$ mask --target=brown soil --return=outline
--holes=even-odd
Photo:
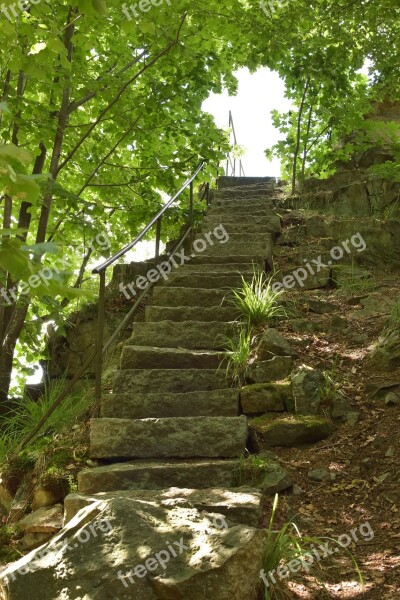
[[[338,599],[389,600],[400,598],[400,476],[399,465],[400,445],[400,405],[389,406],[385,404],[385,396],[389,391],[400,392],[400,372],[378,374],[370,371],[365,360],[369,345],[375,342],[388,317],[380,313],[357,319],[357,313],[362,307],[353,304],[354,300],[340,298],[336,291],[322,293],[302,292],[299,298],[303,301],[308,296],[340,303],[339,315],[350,321],[350,329],[334,331],[327,325],[325,333],[294,334],[288,323],[285,333],[299,349],[300,362],[329,372],[336,361],[335,379],[338,388],[361,416],[357,425],[340,424],[330,439],[311,446],[293,449],[279,448],[275,450],[282,465],[286,467],[301,490],[296,494],[281,495],[277,525],[293,518],[303,535],[336,538],[368,522],[375,536],[369,541],[358,533],[359,541],[349,547],[361,570],[365,586],[361,585],[351,560],[343,550],[335,555],[334,560],[326,558],[320,561],[325,591],[317,586],[312,576],[304,572],[300,582],[287,580],[288,597],[295,599],[333,598]],[[327,468],[331,477],[322,483],[309,480],[308,471],[317,468]],[[332,315],[319,315],[308,313],[305,319],[319,324],[331,322]],[[393,285],[392,278],[385,278],[381,284]],[[391,386],[383,389],[374,394],[378,386]],[[397,279],[397,289],[400,294],[400,286]]]

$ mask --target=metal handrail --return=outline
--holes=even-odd
[[[128,244],[100,265],[93,269],[92,274],[99,274],[99,289],[98,312],[97,336],[96,345],[96,372],[95,395],[96,400],[100,400],[101,396],[102,382],[103,356],[106,350],[111,344],[111,339],[103,348],[105,316],[105,302],[106,272],[109,266],[113,264],[139,243],[150,229],[156,224],[155,258],[159,257],[162,217],[166,212],[189,186],[190,190],[189,213],[189,220],[188,227],[179,241],[177,246],[181,245],[191,231],[193,226],[193,203],[194,199],[193,186],[193,182],[205,166],[205,161],[202,161],[193,174],[187,180],[178,191],[164,206],[133,241]],[[140,302],[138,300],[121,325],[126,325],[128,320],[132,318]],[[209,203],[209,184],[207,184],[202,199],[207,198],[207,206]],[[112,335],[112,341],[116,338],[120,328]],[[140,296],[140,300],[148,293],[149,289],[145,289],[146,294]]]
[[[231,176],[236,177],[236,165],[237,159],[233,156],[231,152],[227,152],[226,163],[225,176]],[[232,113],[233,112],[229,111],[229,121],[228,125],[231,130],[230,135],[229,141],[231,141],[231,133],[233,136],[233,145],[237,146],[237,139],[233,119]],[[245,177],[242,161],[243,160],[239,159],[239,176]],[[229,165],[231,168],[231,173],[229,173]]]

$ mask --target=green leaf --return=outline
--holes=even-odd
[[[156,29],[155,26],[156,25],[152,22],[141,21],[139,24],[139,28],[143,33],[154,34]]]
[[[107,5],[105,0],[92,0],[93,6],[96,12],[97,12],[102,15],[107,15]]]

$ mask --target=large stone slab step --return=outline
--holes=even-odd
[[[221,389],[231,386],[231,382],[227,381],[225,373],[222,369],[218,370],[214,369],[125,369],[116,372],[114,379],[113,393],[154,393],[158,392],[183,393],[195,391],[203,391]]]
[[[251,264],[258,264],[262,269],[265,265],[265,258],[261,255],[249,254],[250,248],[247,248],[246,252],[240,255],[235,254],[234,256],[224,256],[210,255],[205,252],[194,256],[191,260],[190,265],[228,265],[232,263],[236,264],[240,263]]]
[[[257,234],[249,234],[245,232],[240,234],[230,234],[228,243],[209,246],[201,235],[197,236],[193,243],[193,255],[197,255],[207,251],[207,255],[220,257],[227,256],[231,258],[232,262],[236,262],[236,256],[249,254],[249,250],[256,255],[268,260],[272,259],[273,239],[273,235],[269,233]]]
[[[270,212],[271,216],[275,214],[275,201],[271,199],[256,198],[252,199],[243,199],[242,198],[235,200],[232,199],[228,200],[214,200],[208,209],[208,215],[214,211],[224,211],[232,216],[239,210],[246,207],[250,213],[254,211],[265,211]]]
[[[218,182],[218,189],[216,193],[218,193],[223,190],[230,189],[228,190],[243,189],[250,189],[270,187],[275,187],[278,181],[277,178],[269,176],[261,176],[263,177],[256,176],[252,177],[240,176],[230,175],[232,176],[223,176],[219,177]]]
[[[225,225],[230,234],[239,234],[245,232],[248,234],[255,234],[262,235],[267,233],[271,233],[275,235],[281,234],[282,229],[281,224],[279,219],[262,218],[258,219],[242,219],[235,215],[235,218],[230,221],[225,220]],[[211,228],[212,228],[216,221],[212,216],[205,218],[202,224],[201,229],[202,232],[207,232]]]
[[[224,359],[224,353],[207,350],[191,350],[179,348],[164,348],[127,345],[123,348],[121,356],[120,369],[217,369]]]
[[[240,467],[237,459],[222,460],[218,459],[194,459],[181,461],[176,460],[154,461],[132,461],[97,467],[78,472],[78,488],[80,493],[87,494],[120,490],[139,490],[148,489],[158,490],[170,487],[203,489],[208,488],[230,488],[234,486],[238,471]]]
[[[221,306],[223,302],[232,296],[232,292],[221,289],[207,289],[193,288],[158,286],[153,289],[152,296],[152,306],[172,307],[193,306],[208,307]]]
[[[100,418],[108,418],[139,419],[163,417],[217,416],[239,416],[239,393],[237,389],[230,388],[202,392],[200,391],[181,393],[123,394],[110,394],[102,397],[100,405]]]
[[[163,418],[136,420],[126,419],[92,419],[90,429],[90,456],[95,459],[146,458],[231,458],[241,456],[244,452],[247,439],[247,419],[244,415],[239,417],[207,417]]]
[[[170,487],[161,491],[155,490],[124,490],[116,493],[108,492],[101,494],[85,494],[79,493],[69,494],[64,500],[65,522],[69,522],[78,512],[96,502],[109,500],[115,497],[148,503],[168,505],[183,503],[192,505],[200,511],[212,512],[225,516],[231,525],[242,523],[254,527],[260,527],[262,518],[264,501],[259,490],[250,488],[232,489],[217,488],[193,489]]]
[[[224,336],[231,334],[235,331],[235,326],[229,324],[217,322],[185,321],[187,322],[164,321],[160,323],[147,322],[135,322],[132,326],[132,336],[127,344],[138,346],[150,346],[168,348],[178,347],[192,349],[224,349]]]
[[[198,306],[180,306],[176,307],[162,306],[147,306],[145,310],[145,318],[146,322],[158,322],[166,320],[171,321],[195,321],[200,319],[204,322],[231,322],[237,319],[240,315],[238,309],[228,306],[214,306],[210,307]]]
[[[178,268],[180,269],[173,272],[176,273],[197,273],[211,275],[218,274],[218,276],[223,275],[235,275],[239,273],[253,274],[254,268],[259,266],[257,261],[250,261],[246,262],[241,262],[213,263],[205,265],[191,262]]]
[[[165,281],[162,285],[166,286],[195,288],[208,289],[206,288],[214,289],[218,287],[227,290],[236,289],[242,287],[242,276],[246,281],[250,281],[253,275],[253,271],[233,272],[229,274],[217,273],[209,273],[205,270],[204,272],[192,271],[182,271],[178,270],[173,273],[169,279]]]

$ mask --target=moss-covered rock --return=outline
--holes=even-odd
[[[284,416],[278,416],[274,414],[270,414],[251,419],[249,423],[250,440],[253,449],[258,452],[266,448],[278,446],[290,447],[305,444],[314,443],[328,437],[332,432],[332,424],[327,419],[317,416],[290,415]]]
[[[292,394],[292,388],[289,380],[263,384],[255,384],[242,387],[240,396],[242,409],[245,414],[259,414],[269,412],[283,412],[287,409],[291,408],[293,403]]]

